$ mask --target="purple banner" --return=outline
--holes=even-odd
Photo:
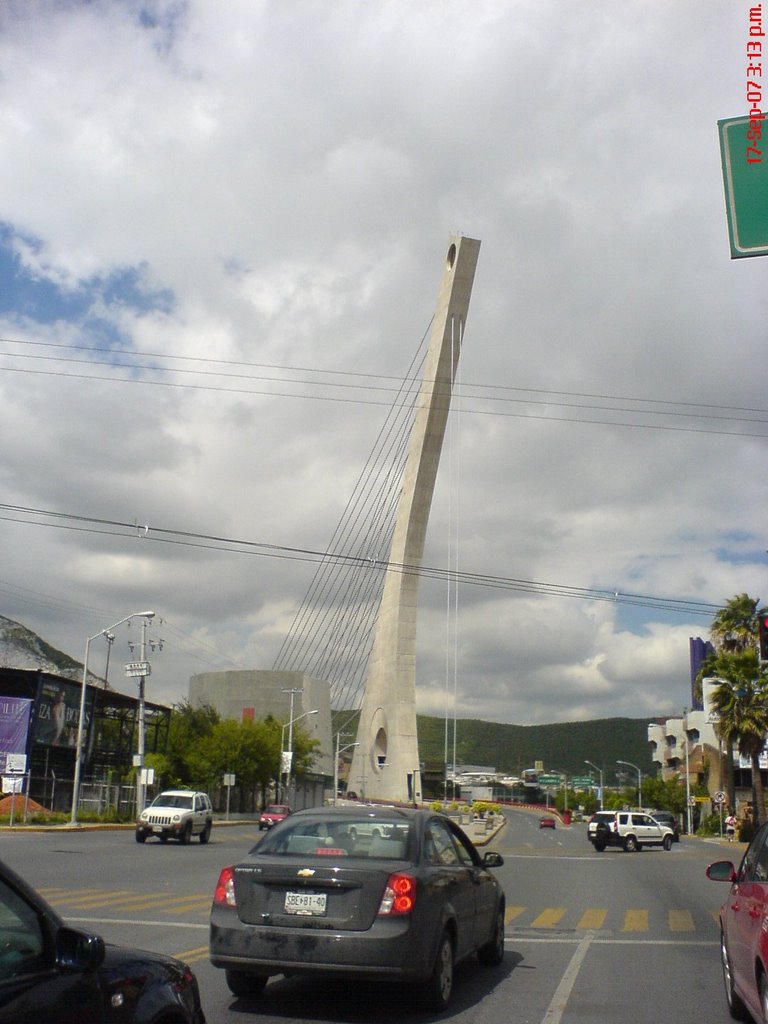
[[[32,701],[26,698],[0,697],[0,774],[5,773],[8,754],[24,754],[26,750]]]

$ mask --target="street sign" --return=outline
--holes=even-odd
[[[741,258],[768,254],[768,143],[763,144],[762,135],[768,140],[768,127],[760,111],[753,111],[752,115],[718,120],[731,258]]]
[[[26,754],[12,753],[8,753],[6,763],[6,772],[9,774],[25,774],[27,765],[27,758]]]
[[[595,781],[590,777],[575,777],[571,779],[571,786],[575,789],[583,789],[591,787],[595,785]]]
[[[726,796],[725,792],[721,791],[717,791],[714,796],[714,802],[717,804],[722,804],[726,802]]]
[[[697,800],[696,796],[692,795],[688,798],[688,805],[691,807],[695,807]]]
[[[149,662],[141,661],[126,664],[125,669],[126,676],[131,677],[148,677],[151,673],[151,667]]]
[[[545,786],[559,786],[562,782],[561,776],[553,774],[545,774],[539,776],[539,784]]]

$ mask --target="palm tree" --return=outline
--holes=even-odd
[[[712,705],[719,718],[717,729],[720,736],[729,746],[736,742],[741,755],[749,758],[751,763],[755,810],[757,824],[762,824],[766,819],[765,791],[760,770],[759,760],[768,732],[768,670],[761,666],[757,651],[752,648],[737,650],[721,651],[714,660],[712,675],[720,681],[712,693]]]
[[[759,609],[759,599],[753,599],[745,593],[732,597],[714,616],[710,630],[712,641],[718,650],[739,651],[755,646],[757,640],[759,616],[765,613],[766,609]]]

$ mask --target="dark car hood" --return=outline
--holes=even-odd
[[[175,979],[183,977],[183,971],[181,963],[165,955],[139,949],[106,944],[104,961],[99,971],[105,981],[116,981],[128,976],[138,981],[143,976],[155,979]]]

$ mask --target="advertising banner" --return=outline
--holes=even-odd
[[[77,735],[79,716],[80,690],[78,686],[60,681],[46,680],[40,686],[38,700],[36,736],[36,743],[54,747],[76,748]],[[89,717],[86,709],[86,726]]]
[[[24,754],[26,750],[32,701],[26,698],[0,697],[0,774],[5,772],[8,755]]]

